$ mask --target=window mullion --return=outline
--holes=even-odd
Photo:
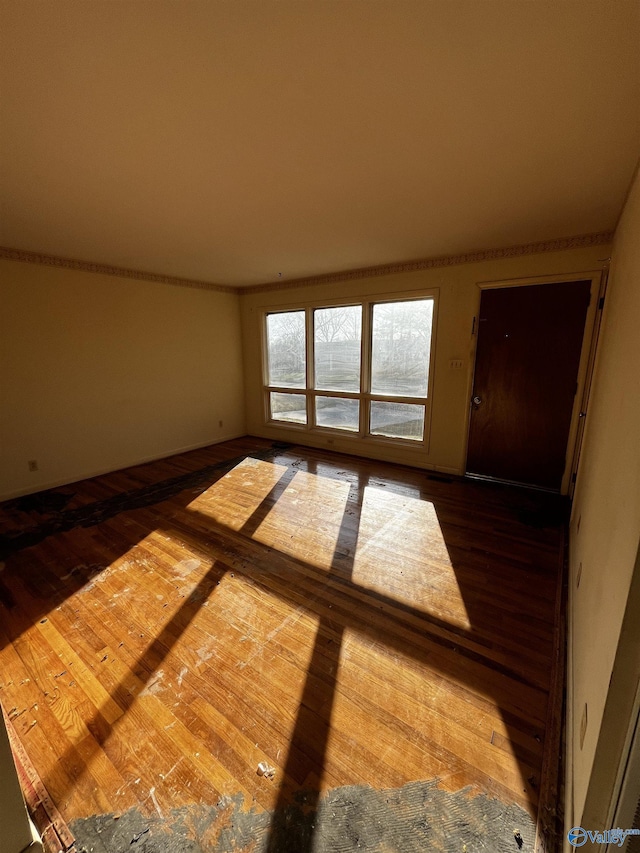
[[[315,395],[312,393],[315,388],[315,357],[313,337],[313,308],[307,308],[305,311],[305,332],[306,362],[307,366],[306,377],[307,424],[309,429],[313,429],[316,425],[315,400]]]
[[[369,396],[371,381],[370,375],[371,361],[371,347],[372,343],[371,332],[372,328],[371,319],[371,304],[367,301],[363,301],[362,306],[362,325],[361,358],[360,407],[360,435],[364,437],[369,434],[369,420],[370,400]]]
[[[371,401],[377,402],[400,403],[414,405],[426,405],[428,401],[428,397],[418,397],[398,395],[371,394],[368,399]]]

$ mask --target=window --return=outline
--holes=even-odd
[[[434,298],[426,297],[417,299],[364,301],[353,304],[330,305],[267,313],[265,322],[266,344],[265,389],[268,420],[310,430],[334,430],[383,441],[424,442],[428,399]]]
[[[301,311],[274,314],[267,315],[268,367],[269,385],[281,386],[293,388],[304,388],[306,384],[305,323],[305,314]]]

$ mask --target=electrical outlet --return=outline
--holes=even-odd
[[[35,472],[39,470],[38,468],[38,464],[37,460],[29,460],[27,464],[28,464],[28,470],[31,472]]]
[[[463,360],[461,359],[451,359],[450,362],[450,368],[453,369],[462,369],[463,365]]]
[[[579,588],[581,579],[582,569],[582,562],[580,562],[577,573],[576,584],[576,588]]]

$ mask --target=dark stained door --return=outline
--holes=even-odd
[[[481,301],[466,473],[559,490],[564,469],[571,415],[577,386],[577,377],[587,309],[590,296],[590,281],[548,284],[483,290]]]

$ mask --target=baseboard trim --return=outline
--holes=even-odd
[[[567,666],[566,653],[567,631],[567,603],[569,587],[568,538],[568,524],[565,523],[560,564],[558,568],[558,578],[556,591],[554,639],[544,741],[538,805],[535,853],[561,853],[564,830],[564,803],[561,804],[564,762],[561,757],[563,745],[565,698],[565,689]]]
[[[56,479],[40,484],[36,487],[26,487],[0,495],[0,503],[28,495],[71,484],[96,477],[101,476],[132,467],[160,460],[191,451],[243,437],[247,435],[246,431],[229,434],[217,438],[174,449],[129,461],[124,462],[115,466],[110,466],[93,470],[88,472],[83,472],[68,478]]]
[[[360,443],[356,437],[326,437],[299,431],[286,432],[263,427],[250,429],[249,435],[273,441],[283,441],[289,444],[298,445],[332,453],[341,453],[373,461],[406,466],[420,470],[437,472],[454,476],[462,476],[463,472],[461,468],[453,466],[439,465],[430,460],[425,459],[425,453],[404,447],[402,451],[396,447],[388,453],[386,445],[378,444]]]

